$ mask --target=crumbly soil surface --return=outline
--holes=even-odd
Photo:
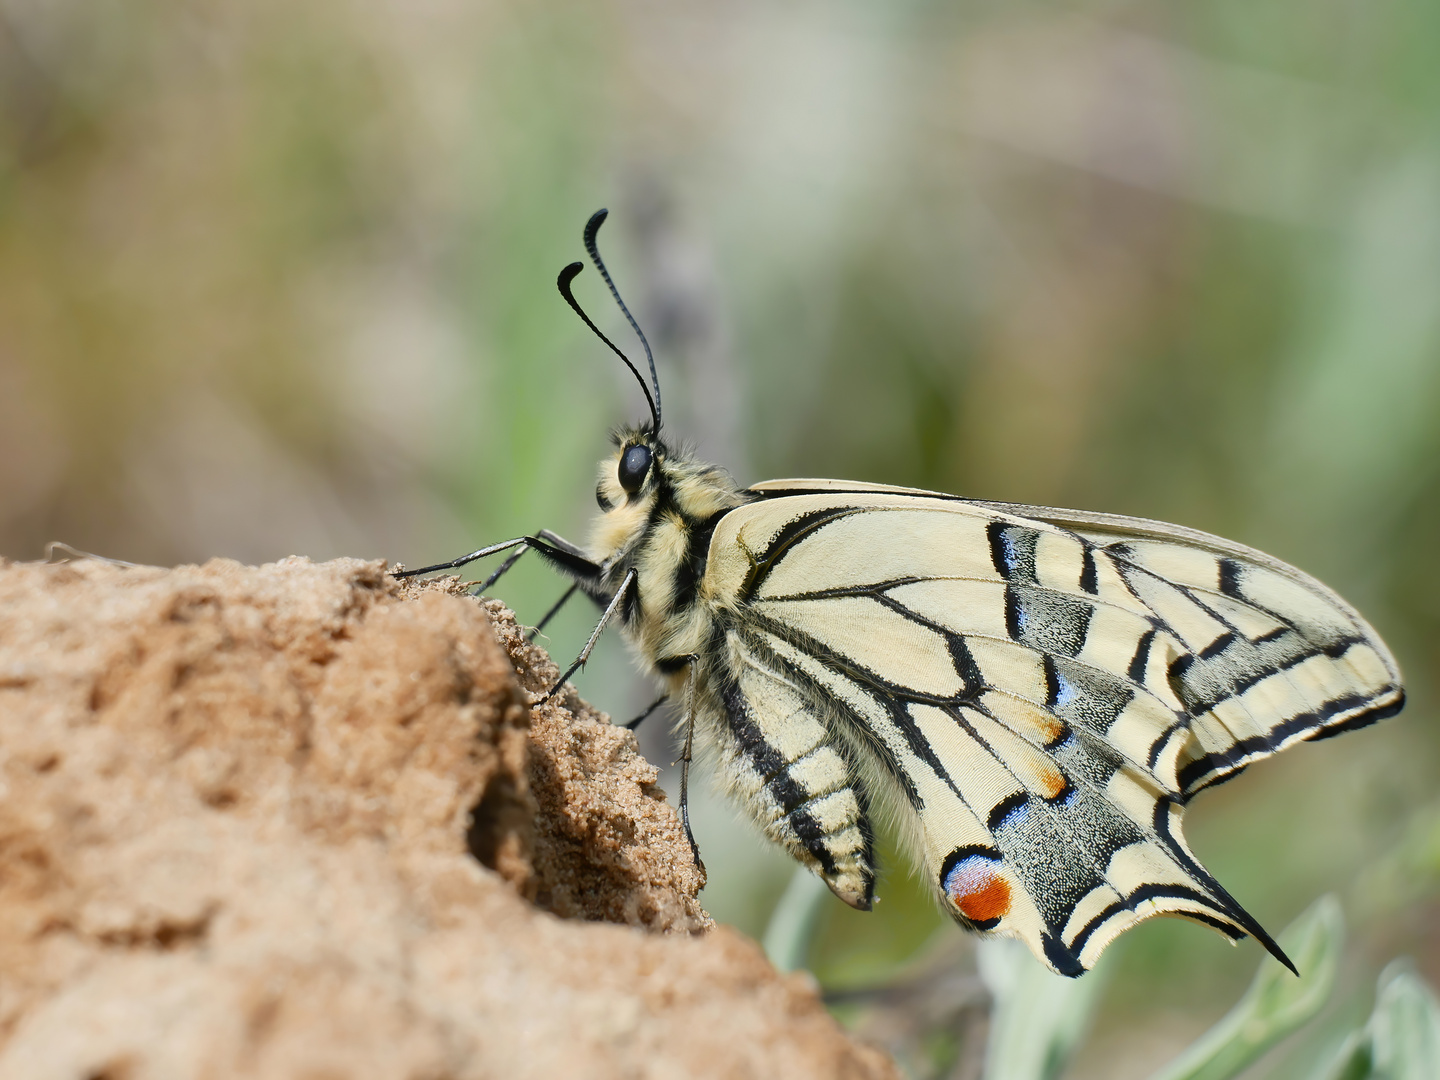
[[[559,673],[497,601],[475,602],[454,581],[398,584],[381,562],[288,560],[256,568],[224,560],[171,569],[118,567],[95,561],[45,565],[0,562],[0,1079],[130,1080],[208,1078],[752,1077],[895,1077],[887,1058],[847,1038],[823,1009],[807,977],[779,975],[750,940],[712,923],[696,898],[703,881],[671,807],[631,736],[568,690],[538,707],[529,704]]]

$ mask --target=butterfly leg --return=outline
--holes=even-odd
[[[577,582],[571,585],[526,636],[528,640],[533,642],[546,626],[559,612],[568,601],[579,589],[579,583]]]
[[[478,597],[483,595],[507,572],[513,567],[529,548],[521,545],[515,552],[502,562],[498,568],[486,579],[470,590],[470,595]]]
[[[470,589],[469,595],[477,597],[483,596],[496,582],[513,567],[531,546],[523,537],[518,545],[514,542],[508,542],[513,546],[519,546],[517,550],[502,562],[498,568],[482,582]],[[412,571],[402,571],[394,575],[398,578],[407,578],[442,568],[456,568],[451,564],[442,564],[435,566],[422,568]],[[453,561],[463,565],[469,561],[483,557],[485,553],[494,553],[494,546]],[[551,614],[559,609],[558,603]],[[572,592],[579,586],[572,586]],[[569,592],[561,601],[569,597]]]
[[[457,569],[483,558],[517,547],[522,547],[522,551],[510,557],[481,587],[482,591],[495,583],[517,560],[523,550],[536,550],[556,567],[578,579],[592,580],[598,577],[601,568],[587,557],[582,548],[551,531],[542,529],[534,536],[524,536],[486,546],[452,560],[419,568],[402,570],[393,574],[397,579],[409,578],[447,569]]]
[[[583,549],[551,531],[541,529],[536,538],[550,545],[554,553],[539,549],[563,571],[577,579],[527,634],[527,640],[533,641],[583,585],[592,585],[584,591],[596,600],[593,586],[600,576],[601,568],[586,557]]]
[[[400,579],[408,578],[446,569],[457,569],[469,563],[521,545],[530,546],[531,537],[520,537],[479,549],[450,561],[414,569],[408,569],[397,572],[393,576]],[[507,566],[512,561],[507,560]]]
[[[686,737],[681,759],[680,814],[684,831],[691,848],[695,864],[703,874],[705,869],[691,826],[688,809],[688,774],[692,758],[695,723],[695,656],[691,655],[685,658],[688,668],[684,705],[686,725]]]
[[[638,716],[624,725],[629,730],[634,730],[658,708],[666,702],[669,698],[669,694],[667,693],[662,695],[653,702]]]
[[[626,574],[619,588],[609,602],[588,640],[577,658],[551,688],[539,700],[537,704],[550,699],[570,678],[574,673],[584,666],[604,629],[617,610],[638,577],[638,571],[632,568]]]

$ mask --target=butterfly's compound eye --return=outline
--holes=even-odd
[[[618,478],[621,486],[629,495],[638,492],[643,484],[652,462],[652,453],[649,447],[642,445],[634,445],[625,450],[619,463]]]

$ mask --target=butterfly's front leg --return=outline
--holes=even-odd
[[[392,574],[398,579],[405,579],[443,570],[462,568],[470,563],[504,551],[519,547],[522,554],[533,538],[529,537],[524,536],[486,546],[451,560],[414,569],[403,569]],[[502,565],[501,573],[516,561],[517,557],[513,556]]]
[[[584,549],[549,530],[542,530],[533,536],[523,536],[486,546],[451,560],[414,569],[399,570],[393,576],[402,579],[445,570],[458,569],[476,561],[501,552],[518,548],[494,573],[481,584],[480,591],[487,589],[512,567],[527,550],[536,550],[555,568],[573,579],[580,588],[593,596],[601,587],[603,567],[588,557]]]
[[[573,583],[530,631],[528,638],[532,641],[578,591],[583,591],[603,606],[607,599],[603,590],[604,567],[589,558],[584,549],[549,530],[543,529],[533,536],[523,536],[484,547],[452,560],[419,568],[397,571],[394,576],[402,579],[444,570],[459,569],[471,563],[503,551],[517,549],[490,575],[471,590],[471,595],[482,596],[530,550],[538,551],[550,565],[572,579]]]

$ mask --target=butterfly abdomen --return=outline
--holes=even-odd
[[[719,735],[723,773],[766,834],[822,877],[836,895],[852,906],[867,911],[873,902],[875,876],[874,839],[869,817],[869,797],[851,762],[816,708],[795,685],[761,664],[733,640],[723,654],[745,658],[732,670],[707,673],[708,680],[720,685],[717,704],[723,713]]]

